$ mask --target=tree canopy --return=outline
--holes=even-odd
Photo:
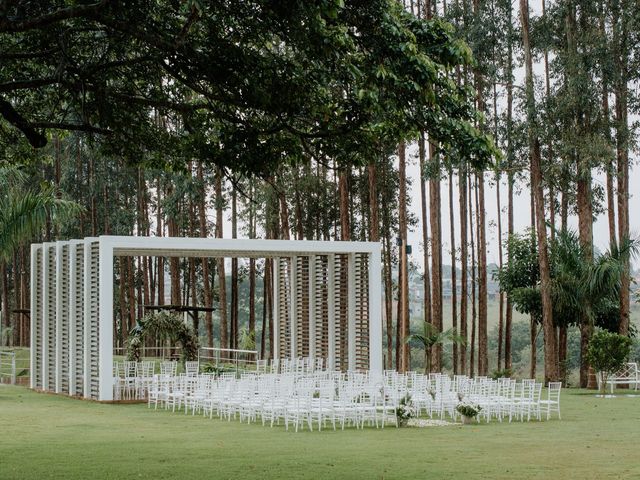
[[[51,130],[79,130],[98,136],[106,151],[136,161],[183,165],[188,158],[199,158],[242,173],[268,174],[281,163],[311,156],[321,161],[329,157],[343,164],[359,164],[424,129],[443,145],[461,150],[467,158],[485,164],[495,152],[491,140],[474,127],[477,117],[469,91],[445,74],[455,66],[472,62],[469,48],[454,37],[452,26],[439,19],[423,20],[409,14],[394,0],[354,1],[331,0],[278,2],[262,0],[220,2],[139,0],[51,1],[7,2],[0,11],[0,145],[5,147],[21,138],[37,149],[46,145]]]

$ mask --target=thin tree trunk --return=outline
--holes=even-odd
[[[205,239],[208,235],[208,230],[206,214],[206,203],[207,191],[204,179],[204,171],[202,161],[197,162],[197,179],[201,190],[199,193],[199,206],[198,213],[200,236]],[[202,258],[202,276],[203,288],[204,306],[208,308],[212,307],[212,294],[210,280],[209,258]],[[208,348],[213,348],[213,316],[210,310],[205,313],[205,326],[207,338],[207,344]]]
[[[468,220],[467,197],[467,175],[464,167],[460,167],[458,172],[459,184],[460,241],[461,282],[460,307],[460,333],[464,341],[460,347],[460,364],[459,372],[463,374],[467,373],[467,355],[468,333],[467,325],[468,311],[468,251],[467,224]]]
[[[529,152],[531,160],[531,184],[535,199],[536,223],[536,231],[538,243],[538,259],[540,271],[540,284],[542,303],[545,358],[545,382],[558,380],[558,365],[557,344],[553,322],[550,285],[551,283],[546,231],[544,198],[542,180],[540,146],[536,131],[535,102],[533,80],[533,66],[529,33],[529,11],[528,0],[520,0],[520,9],[525,60],[528,128]]]
[[[426,156],[425,133],[421,132],[419,140],[419,155],[420,177],[421,203],[422,236],[423,248],[423,266],[424,270],[423,281],[423,287],[424,291],[423,298],[424,321],[428,323],[432,323],[431,310],[431,279],[429,263],[429,239],[428,234],[429,222],[427,202],[427,184],[426,171],[427,167]]]
[[[430,199],[429,212],[431,232],[431,312],[432,323],[437,331],[441,332],[443,328],[442,295],[442,244],[441,217],[440,172],[440,165],[435,146],[433,143],[429,142],[429,150],[431,166],[431,176],[429,180],[429,195]],[[437,372],[442,371],[442,345],[436,345],[432,350],[432,358],[431,365],[433,370]]]
[[[219,282],[219,301],[220,323],[220,342],[221,348],[225,349],[229,348],[227,314],[226,289],[225,258],[218,258],[217,263],[217,271]],[[216,173],[215,185],[216,207],[216,238],[223,238],[223,217],[224,201],[222,193],[222,182],[223,172],[219,167]]]
[[[468,177],[468,190],[469,220],[469,226],[471,249],[471,295],[472,301],[471,324],[470,356],[469,361],[469,377],[475,377],[475,356],[476,334],[476,319],[477,315],[476,306],[476,260],[474,234],[474,206],[472,192],[477,190],[477,186],[474,186],[471,180],[471,175],[469,172]]]
[[[399,286],[400,290],[399,301],[399,310],[400,338],[401,356],[400,371],[403,372],[410,370],[410,348],[406,341],[409,335],[409,308],[408,289],[407,246],[407,210],[406,203],[407,199],[406,176],[406,150],[404,142],[401,142],[398,148],[399,166],[399,234],[401,243],[400,248],[400,275]]]
[[[453,168],[449,166],[449,203],[450,225],[451,266],[451,295],[452,317],[452,329],[458,334],[457,303],[457,288],[456,255],[455,224],[453,192],[454,188],[454,175]],[[452,346],[453,360],[453,370],[454,374],[459,374],[458,358],[459,360],[458,343],[454,341]]]

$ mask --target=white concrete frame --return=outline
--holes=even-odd
[[[382,374],[382,297],[380,244],[376,242],[357,242],[152,237],[101,236],[75,240],[35,244],[31,248],[31,388],[105,401],[113,401],[113,330],[114,256],[212,257],[273,258],[274,357],[281,358],[300,356],[298,346],[306,340],[310,355],[320,355],[319,348],[325,348],[328,367],[336,367],[336,342],[346,342],[348,351],[348,365],[341,365],[342,369],[368,368],[372,373]],[[308,277],[309,332],[302,332],[305,339],[297,338],[301,311],[297,303],[296,284],[304,274]],[[338,255],[347,259],[347,285],[341,285],[340,298],[336,298],[336,272]],[[358,319],[361,325],[367,325],[365,332],[358,332],[356,302],[365,302],[367,306],[365,317]],[[328,330],[326,347],[317,343],[316,328],[319,322]],[[340,332],[336,316],[346,311],[347,332]],[[316,295],[321,289],[326,296],[326,308],[316,309]],[[366,256],[367,261],[366,278],[356,271],[356,262],[363,262]],[[299,256],[308,257],[308,271],[299,270],[297,260]],[[288,323],[289,339],[280,338],[280,322]],[[368,293],[368,298],[356,298],[356,283],[367,287],[361,295]],[[287,276],[283,278],[279,270],[280,260],[286,260]],[[357,364],[356,358],[363,355],[368,358],[368,365]],[[318,265],[326,265],[320,277],[316,276]],[[317,257],[326,257],[326,263],[320,262],[316,265]],[[280,294],[286,297],[288,305],[282,305]],[[63,349],[63,334],[67,340],[67,349]],[[339,301],[348,303],[337,310]],[[320,316],[318,310],[327,311],[326,316]],[[290,351],[281,351],[287,342]],[[64,286],[60,284],[63,278],[68,282]]]

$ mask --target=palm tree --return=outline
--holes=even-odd
[[[59,190],[47,184],[37,189],[26,187],[27,176],[16,167],[0,167],[0,261],[4,262],[10,259],[15,249],[24,242],[36,236],[46,224],[48,219],[54,224],[59,224],[66,221],[80,212],[81,208],[76,202],[62,199]]]
[[[408,336],[406,340],[407,343],[413,342],[418,344],[420,348],[424,349],[425,361],[425,373],[429,372],[431,368],[431,354],[434,346],[442,346],[448,343],[456,344],[460,345],[465,343],[465,339],[457,333],[456,329],[450,328],[444,331],[440,331],[434,324],[427,322],[423,322],[423,331],[420,333],[415,333]]]
[[[30,239],[36,237],[42,230],[49,219],[53,225],[59,225],[74,216],[81,211],[81,207],[75,202],[62,199],[59,190],[49,185],[44,185],[37,189],[27,187],[27,176],[19,169],[15,167],[0,167],[0,270],[2,281],[6,283],[6,264],[11,258],[16,248]],[[0,325],[9,332],[10,324],[8,298],[8,288],[2,288],[2,315],[4,325]]]

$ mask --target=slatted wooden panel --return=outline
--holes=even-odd
[[[356,317],[356,369],[361,370],[368,370],[369,366],[369,335],[370,331],[369,310],[369,280],[368,276],[369,260],[369,255],[365,253],[359,253],[355,255],[356,305],[355,311]]]
[[[45,373],[48,379],[48,390],[54,392],[56,388],[55,368],[56,350],[56,294],[56,251],[55,246],[48,247],[48,259],[46,267],[46,271],[48,286],[46,294],[48,296],[45,307],[48,313],[47,324],[47,335],[46,344],[48,360]]]
[[[35,387],[41,390],[43,386],[42,357],[43,340],[42,336],[43,332],[42,324],[43,318],[42,311],[43,307],[42,272],[43,268],[42,264],[43,256],[41,247],[37,249],[36,257],[35,278],[32,287],[36,289],[35,296],[35,311],[31,312],[32,317],[33,315],[32,327],[34,331],[35,344],[30,347],[35,349],[35,361],[31,368],[31,374],[35,376]]]
[[[329,353],[328,344],[329,340],[328,329],[328,257],[325,255],[317,255],[315,258],[315,273],[313,281],[315,282],[315,357],[328,358]]]
[[[295,256],[296,278],[296,303],[296,334],[297,346],[295,356],[309,357],[309,261],[309,257],[305,256]]]
[[[84,307],[89,309],[90,317],[89,325],[85,325],[85,328],[89,328],[90,348],[89,347],[90,357],[90,394],[91,398],[95,399],[99,398],[99,242],[92,242],[91,247],[90,272],[86,272],[90,277],[90,304]]]
[[[58,280],[61,291],[61,308],[58,310],[62,317],[57,319],[61,325],[61,382],[61,388],[63,393],[69,394],[69,340],[70,336],[69,327],[69,245],[62,245],[62,256],[61,263],[62,269],[57,280]]]
[[[75,311],[75,331],[73,334],[73,340],[75,343],[75,395],[82,396],[84,392],[84,315],[84,249],[82,245],[76,246],[75,277],[75,303],[71,306]]]
[[[335,272],[335,283],[334,287],[335,295],[335,370],[348,371],[348,280],[347,276],[348,260],[348,255],[344,254],[336,254],[333,267]]]
[[[279,258],[277,261],[277,273],[279,277],[279,309],[277,321],[279,338],[279,354],[280,358],[290,358],[291,354],[290,310],[290,303],[289,299],[291,284],[290,270],[291,262],[289,258]]]

